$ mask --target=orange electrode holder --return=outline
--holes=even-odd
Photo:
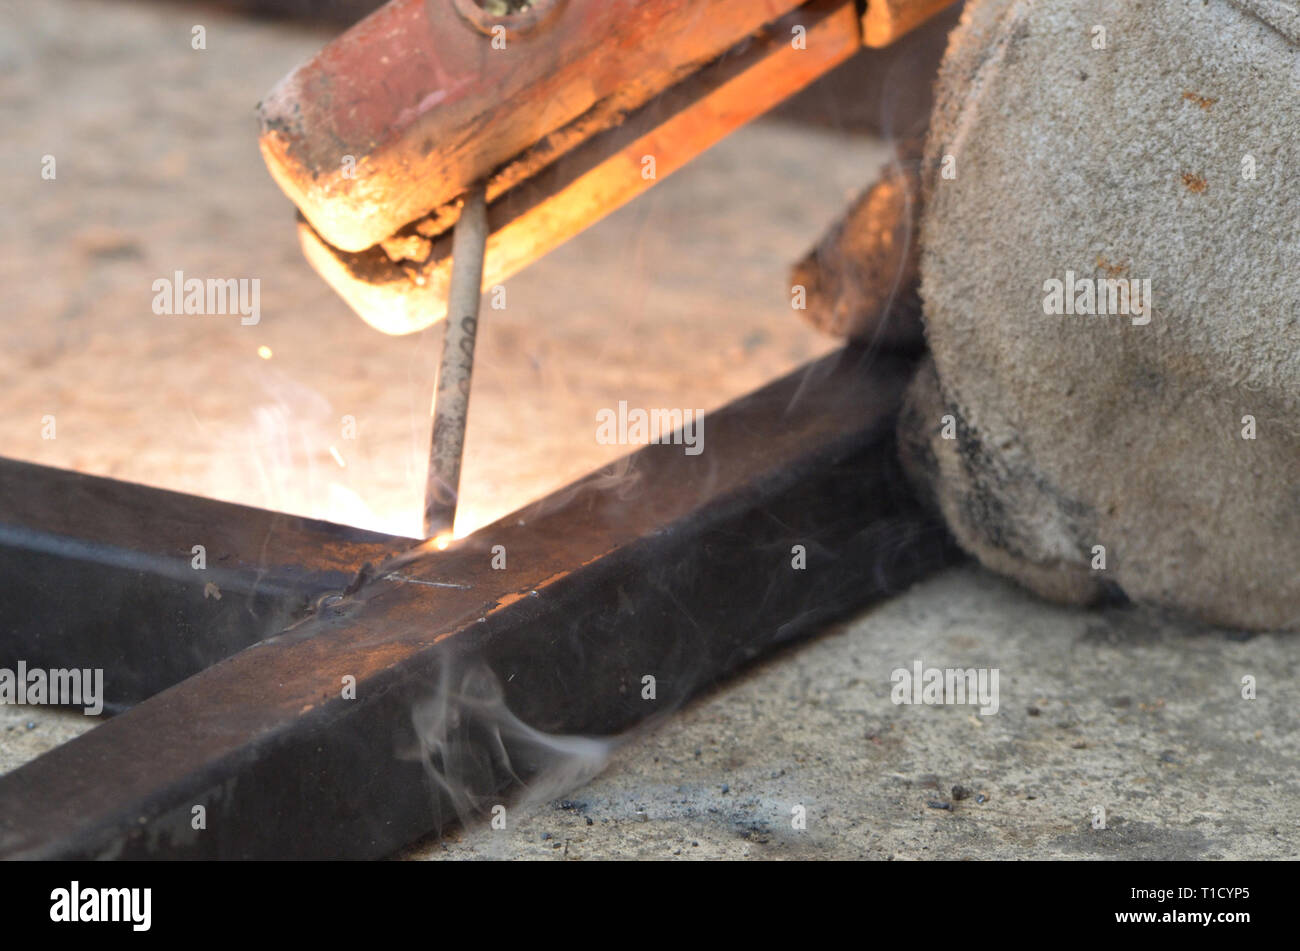
[[[524,9],[497,17],[476,0],[392,0],[283,79],[259,105],[262,152],[273,177],[301,211],[300,238],[309,261],[366,321],[388,333],[411,333],[443,318],[450,271],[450,232],[459,214],[458,200],[473,183],[486,183],[489,233],[483,275],[485,288],[499,283],[667,176],[736,128],[767,111],[867,45],[885,46],[947,5],[947,0],[843,0],[535,0]]]

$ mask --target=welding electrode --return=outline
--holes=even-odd
[[[479,311],[487,226],[485,191],[482,185],[475,185],[467,192],[459,219],[454,227],[452,250],[452,264],[442,350],[433,413],[431,452],[426,489],[424,529],[426,538],[449,537],[453,527],[457,503]]]

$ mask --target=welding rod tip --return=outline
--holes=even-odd
[[[458,495],[481,293],[484,256],[488,229],[484,188],[478,184],[466,194],[461,215],[454,229],[452,245],[452,267],[441,357],[433,413],[432,441],[425,500],[425,537],[449,537],[453,529]]]

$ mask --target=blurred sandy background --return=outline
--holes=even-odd
[[[254,105],[279,77],[319,48],[339,28],[250,20],[210,7],[103,0],[0,1],[0,160],[9,173],[0,178],[0,280],[6,304],[0,319],[0,455],[405,534],[418,532],[439,328],[408,337],[386,337],[364,325],[303,262],[295,237],[292,206],[272,183],[257,152]],[[870,137],[774,120],[744,129],[679,174],[508,283],[505,311],[485,311],[473,392],[459,532],[484,523],[623,454],[625,448],[595,443],[595,412],[618,404],[711,409],[832,348],[791,313],[785,271],[874,173],[884,149]],[[242,327],[237,317],[155,316],[151,282],[179,270],[187,277],[261,279],[261,323]],[[195,23],[206,29],[206,51],[190,48]],[[40,178],[45,155],[55,156],[57,179]],[[44,416],[55,416],[57,439],[42,439]],[[357,419],[357,439],[343,438],[346,415]]]

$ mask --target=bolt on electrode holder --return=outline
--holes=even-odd
[[[484,34],[493,35],[503,29],[506,37],[520,36],[532,31],[549,21],[564,6],[565,0],[452,0],[454,8],[468,22]]]

